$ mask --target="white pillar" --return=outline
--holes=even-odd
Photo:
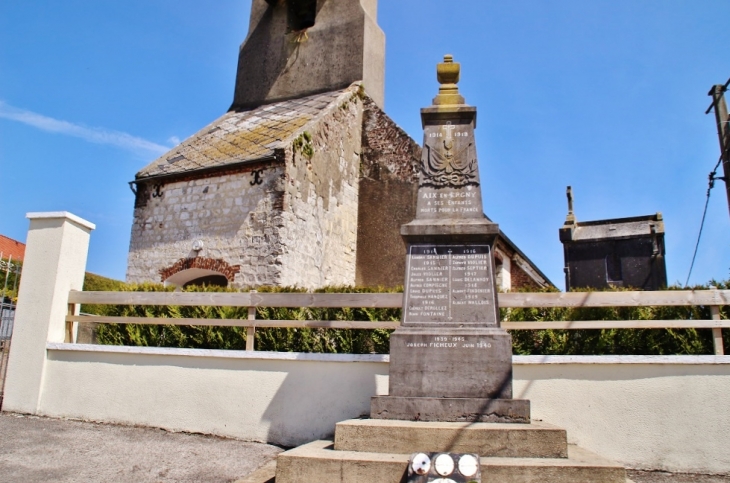
[[[39,412],[46,361],[46,342],[65,342],[65,318],[68,308],[67,302],[69,290],[82,290],[86,265],[90,234],[95,225],[68,212],[47,212],[43,213],[27,213],[30,223],[19,291],[4,391],[3,410],[33,414]]]

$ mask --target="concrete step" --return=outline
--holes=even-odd
[[[268,462],[249,475],[241,479],[236,480],[232,483],[275,483],[275,477],[277,464],[275,459]]]
[[[276,483],[299,483],[304,482],[333,483],[361,483],[366,482],[389,483],[402,483],[410,454],[399,454],[347,451],[335,451],[333,441],[316,441],[277,455]],[[487,457],[481,458],[482,482],[516,483],[623,483],[627,482],[625,470],[622,466],[573,445],[568,445],[568,458],[529,458]]]
[[[432,422],[364,419],[342,421],[336,425],[334,448],[338,451],[352,451],[382,453],[411,454],[415,448],[423,452],[475,453],[486,457],[559,458],[567,458],[567,436],[565,430],[540,422],[528,424],[502,423],[476,423]]]

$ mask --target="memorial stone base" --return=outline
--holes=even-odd
[[[511,336],[500,328],[413,328],[401,327],[391,335],[389,396],[374,397],[371,401],[371,419],[395,419],[415,421],[469,421],[530,423],[530,401],[512,399],[512,365]]]

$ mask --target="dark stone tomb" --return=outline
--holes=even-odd
[[[488,220],[483,213],[479,175],[475,145],[476,108],[466,105],[457,88],[460,66],[448,55],[436,70],[441,86],[432,106],[421,110],[424,133],[424,145],[419,183],[416,219],[401,227],[401,234],[407,246],[407,261],[402,326],[391,335],[389,395],[371,398],[371,418],[378,419],[441,421],[476,421],[528,423],[530,419],[529,401],[512,399],[512,337],[500,327],[497,299],[495,291],[492,246],[499,232],[498,225]]]

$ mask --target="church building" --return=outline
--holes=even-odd
[[[137,173],[132,185],[136,195],[127,272],[127,282],[158,282],[180,286],[204,283],[234,287],[291,286],[313,289],[328,286],[402,286],[405,272],[405,246],[400,236],[400,226],[414,218],[422,148],[384,113],[385,36],[377,23],[377,0],[253,0],[248,37],[241,46],[233,103],[228,112]],[[498,283],[503,290],[526,286],[538,288],[552,285],[543,273],[502,233],[495,244]]]

